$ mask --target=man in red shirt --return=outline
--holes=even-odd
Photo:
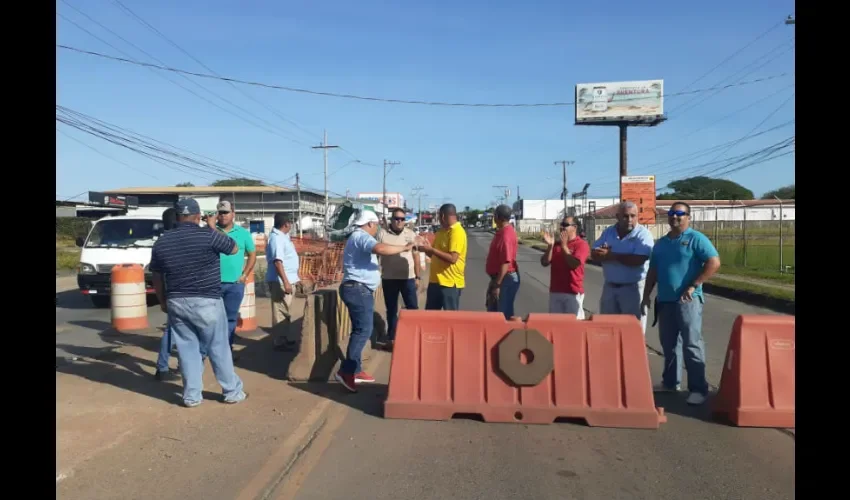
[[[495,209],[494,220],[497,229],[490,246],[486,261],[485,270],[490,277],[486,301],[487,312],[502,312],[507,320],[514,315],[514,301],[520,287],[520,279],[516,260],[518,247],[518,240],[516,232],[510,221],[511,217],[511,209],[506,205],[500,205]]]
[[[559,236],[557,240],[548,232],[544,234],[544,241],[548,244],[548,249],[541,258],[541,265],[546,267],[551,265],[549,313],[575,314],[579,319],[584,319],[583,301],[584,297],[584,279],[585,263],[591,252],[588,243],[578,236],[579,230],[577,221],[574,217],[568,216],[561,221]]]

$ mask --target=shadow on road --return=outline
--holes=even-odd
[[[378,383],[358,385],[358,393],[350,393],[341,385],[337,383],[311,382],[290,382],[290,386],[311,394],[324,398],[349,407],[365,414],[380,418],[383,418],[383,404],[387,396],[388,385]]]
[[[91,300],[88,296],[84,295],[77,289],[56,292],[56,308],[61,309],[81,310],[82,309],[96,309]]]
[[[56,348],[68,353],[70,357],[56,357],[56,371],[81,377],[91,381],[110,385],[175,404],[181,404],[182,384],[179,373],[173,382],[162,382],[155,380],[156,362],[121,351],[124,347],[134,347],[158,354],[164,325],[156,325],[156,332],[144,333],[120,332],[113,329],[108,322],[95,320],[81,320],[68,323],[79,327],[95,330],[107,347],[86,347],[57,343]],[[235,350],[234,363],[237,373],[244,370],[262,374],[276,380],[286,380],[288,368],[295,356],[295,352],[286,352],[273,349],[272,328],[261,328],[256,331],[237,333],[234,342]],[[220,400],[222,395],[204,390],[204,399]],[[302,320],[298,319],[291,326],[295,332],[300,332]],[[212,369],[208,361],[205,367],[205,373]],[[220,390],[217,384],[213,382],[214,390]]]

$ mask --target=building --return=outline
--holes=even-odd
[[[795,221],[795,200],[684,200],[680,200],[691,205],[691,221],[696,222],[740,222],[744,221],[753,222],[778,222],[780,218],[784,221]],[[666,223],[667,212],[676,200],[656,200],[656,218]],[[589,216],[599,219],[615,219],[617,207],[615,203],[589,214]]]
[[[513,210],[517,220],[544,221],[550,221],[562,218],[564,214],[565,201],[561,199],[539,200],[532,200],[520,199],[513,204]],[[599,198],[569,197],[566,201],[567,213],[570,215],[582,215],[586,213],[595,211],[598,207],[604,207],[615,204],[619,202],[619,198]]]
[[[138,199],[138,209],[163,209],[171,207],[180,199],[193,198],[198,201],[202,211],[214,212],[218,203],[225,200],[230,201],[236,210],[236,221],[250,227],[253,232],[258,232],[260,227],[266,235],[272,230],[274,214],[280,212],[291,214],[293,218],[298,221],[302,231],[313,231],[319,234],[324,234],[325,207],[323,194],[301,189],[300,193],[294,189],[276,186],[215,186],[171,187],[130,187],[104,191],[106,195],[125,196],[132,196]]]

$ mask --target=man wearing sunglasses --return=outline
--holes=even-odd
[[[574,315],[579,319],[584,319],[583,301],[584,297],[584,279],[585,263],[590,253],[588,242],[578,236],[579,225],[575,217],[567,216],[560,222],[560,230],[556,238],[548,232],[544,233],[543,239],[548,246],[547,250],[541,257],[541,265],[547,267],[551,265],[550,278],[549,313],[556,314],[569,314]]]
[[[234,240],[239,248],[238,253],[231,255],[221,255],[220,259],[222,300],[223,300],[228,321],[229,343],[232,350],[241,304],[244,297],[246,279],[253,273],[256,260],[256,254],[255,245],[251,233],[240,225],[234,224],[235,215],[231,202],[225,200],[218,203],[217,208],[217,222],[211,225]]]
[[[646,316],[641,304],[649,260],[654,244],[652,233],[638,222],[638,208],[633,202],[627,201],[619,204],[616,215],[617,223],[605,229],[599,238],[593,245],[592,258],[602,265],[604,282],[599,310],[599,314],[633,314],[640,322],[645,336]]]
[[[399,306],[398,301],[400,293],[405,309],[418,309],[417,291],[419,287],[421,275],[419,251],[414,250],[392,255],[383,255],[379,257],[381,269],[382,285],[387,317],[387,341],[384,347],[388,350],[392,349],[395,337]],[[391,221],[388,229],[379,232],[376,239],[380,243],[396,246],[405,246],[416,243],[416,234],[410,229],[405,226],[407,216],[402,208],[394,208],[391,213]]]
[[[705,357],[702,333],[702,315],[704,300],[702,286],[720,267],[719,254],[709,239],[702,233],[690,228],[690,206],[682,201],[672,205],[668,213],[669,233],[657,241],[652,255],[642,302],[645,307],[649,307],[652,289],[658,284],[655,313],[658,323],[659,335],[665,360],[661,383],[655,390],[661,392],[679,392],[683,360],[688,376],[688,404],[699,405],[705,402],[709,389],[705,373]]]

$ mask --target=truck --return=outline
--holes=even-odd
[[[155,303],[155,294],[149,267],[153,245],[164,231],[162,216],[163,208],[154,210],[140,210],[121,216],[110,216],[94,221],[87,237],[78,237],[75,244],[81,248],[80,263],[78,268],[77,281],[81,293],[89,296],[93,305],[98,308],[109,307],[111,290],[111,272],[114,265],[127,264],[138,264],[144,268],[145,287],[149,303]]]

